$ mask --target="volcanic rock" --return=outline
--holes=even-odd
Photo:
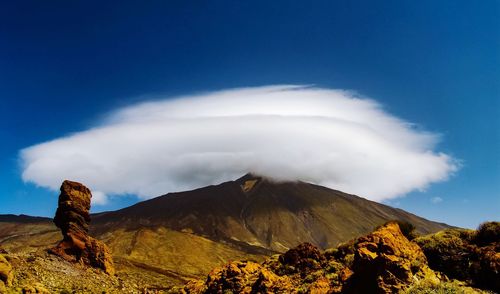
[[[60,256],[69,261],[81,262],[86,265],[102,269],[107,273],[111,275],[115,272],[111,255],[107,246],[102,242],[93,238],[88,235],[90,221],[90,217],[89,213],[92,195],[89,189],[82,184],[66,180],[63,183],[60,189],[61,192],[59,196],[58,207],[54,220],[55,225],[60,228],[64,239],[54,248],[50,249],[50,252]]]
[[[217,268],[210,272],[205,282],[197,281],[192,281],[185,286],[183,293],[223,293],[227,292],[236,293],[274,293],[278,291],[283,292],[290,292],[293,288],[289,277],[285,276],[280,277],[273,272],[257,263],[250,261],[245,261],[241,262],[232,262],[220,268]]]
[[[284,254],[280,256],[281,263],[285,265],[289,265],[294,267],[300,271],[309,271],[321,268],[321,263],[325,262],[325,257],[316,246],[306,242],[301,244],[296,247],[289,250]]]
[[[205,280],[192,280],[182,288],[174,288],[175,291],[182,293],[319,293],[421,293],[484,293],[478,289],[471,288],[469,281],[450,280],[439,272],[435,272],[428,266],[427,259],[422,250],[416,243],[408,240],[402,232],[397,222],[389,222],[367,235],[343,244],[336,248],[329,249],[323,252],[310,243],[304,243],[282,254],[273,255],[261,264],[250,261],[231,262],[223,267],[212,270]],[[482,260],[490,265],[481,265],[491,273],[481,272],[490,283],[489,289],[495,290],[497,268],[495,248],[495,241],[488,237],[488,247],[487,258]]]
[[[348,293],[397,293],[405,289],[411,284],[420,280],[433,280],[439,284],[439,280],[433,271],[428,267],[426,258],[420,247],[416,244],[408,240],[402,233],[396,222],[390,222],[379,228],[369,235],[359,238],[355,244],[355,253],[352,268],[354,273],[343,290]]]

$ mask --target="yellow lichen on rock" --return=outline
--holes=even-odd
[[[330,288],[330,284],[329,280],[325,277],[321,277],[312,284],[309,288],[309,293],[314,294],[324,294],[329,293],[331,292]]]
[[[43,286],[43,285],[39,283],[35,283],[34,285],[25,286],[22,290],[22,293],[25,294],[47,294],[51,293]]]
[[[12,285],[13,277],[13,269],[11,265],[7,260],[1,253],[0,255],[0,287],[5,286],[10,286]]]
[[[411,284],[423,279],[439,282],[439,280],[435,273],[428,267],[426,258],[421,248],[416,244],[408,240],[402,233],[396,222],[390,222],[366,236],[359,238],[355,245],[355,256],[352,269],[355,273],[348,284],[349,291],[358,292],[395,293],[407,288]]]

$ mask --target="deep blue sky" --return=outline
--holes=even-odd
[[[118,107],[140,100],[141,96],[156,94],[172,95],[235,87],[275,84],[313,84],[324,87],[352,89],[380,101],[392,114],[444,135],[438,149],[464,161],[462,169],[449,181],[431,186],[427,191],[414,193],[388,203],[425,217],[460,226],[474,227],[484,220],[500,219],[500,1],[334,1],[220,1],[121,1],[112,3],[104,1],[21,1],[3,1],[0,5],[0,192],[0,213],[53,216],[58,194],[21,182],[18,152],[22,148],[89,127],[106,113]],[[137,201],[133,196],[117,199],[107,206],[95,207],[94,211],[117,208]],[[441,203],[430,203],[433,197],[443,198]]]

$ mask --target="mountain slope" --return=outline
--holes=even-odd
[[[98,214],[93,216],[94,233],[98,234],[122,228],[132,230],[144,227],[165,227],[178,231],[190,232],[216,241],[228,243],[249,252],[284,251],[303,242],[309,242],[323,249],[333,247],[339,243],[369,232],[375,227],[389,220],[397,219],[413,223],[421,234],[433,232],[449,227],[447,225],[426,220],[410,213],[346,193],[303,182],[292,182],[278,183],[250,174],[236,180],[181,193],[171,193],[116,211]]]
[[[182,285],[189,279],[206,275],[212,268],[221,266],[230,260],[237,260],[241,259],[259,261],[263,259],[265,255],[255,255],[220,242],[215,242],[209,239],[186,232],[179,232],[162,227],[157,228],[139,228],[135,230],[127,230],[119,229],[106,232],[95,236],[106,243],[112,252],[118,278],[137,288],[133,293],[142,292],[143,287],[151,290],[162,289],[175,285]],[[15,218],[9,217],[9,222],[0,221],[0,249],[6,250],[12,258],[15,271],[15,286],[30,285],[36,282],[41,282],[38,275],[43,272],[45,276],[51,276],[50,280],[42,281],[44,285],[59,292],[70,287],[78,287],[93,283],[93,277],[85,277],[85,269],[81,281],[73,277],[67,281],[59,276],[67,277],[68,263],[47,253],[47,248],[53,248],[61,240],[61,232],[50,220],[44,221],[16,223]],[[110,279],[107,274],[103,274],[97,276],[104,281]],[[116,288],[112,293],[127,293]],[[74,275],[82,275],[77,269]],[[99,270],[93,271],[98,274]]]

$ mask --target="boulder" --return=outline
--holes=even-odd
[[[433,280],[439,284],[439,279],[432,270],[428,268],[426,257],[418,245],[408,240],[402,233],[397,223],[390,222],[366,236],[359,238],[355,244],[355,253],[352,268],[354,273],[347,282],[343,291],[349,293],[397,293],[405,289],[413,283],[423,280]]]
[[[301,244],[296,247],[289,250],[284,254],[280,256],[280,262],[285,265],[293,266],[295,268],[299,271],[305,273],[322,268],[322,264],[325,260],[325,257],[318,248],[310,243],[305,242]]]
[[[89,189],[82,184],[66,180],[61,185],[57,211],[53,222],[61,229],[63,239],[56,247],[49,250],[49,252],[60,256],[69,261],[79,262],[92,267],[99,268],[111,275],[115,273],[112,257],[108,248],[104,243],[88,235],[90,220],[90,216],[89,212],[91,203],[91,193]]]

